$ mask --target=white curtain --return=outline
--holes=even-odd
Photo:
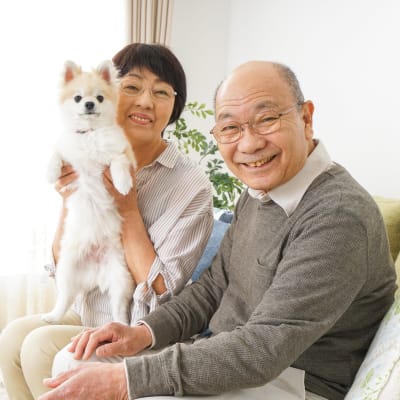
[[[0,155],[0,180],[2,187],[0,207],[0,330],[9,321],[24,314],[47,311],[54,301],[54,282],[44,273],[43,265],[49,261],[50,247],[60,206],[60,197],[46,181],[45,172],[53,141],[62,127],[58,112],[58,94],[59,80],[65,59],[72,59],[86,69],[97,66],[103,59],[108,59],[129,42],[127,14],[128,8],[127,1],[117,2],[113,0],[20,0],[16,2],[9,1],[0,3],[0,29],[2,61],[0,65],[0,74],[2,82],[0,101],[2,124]]]
[[[0,305],[0,330],[10,321],[16,318],[24,315],[44,312],[49,311],[54,303],[55,297],[55,288],[53,280],[44,275],[34,272],[25,274],[10,274],[1,276],[0,287],[1,298]]]
[[[152,43],[156,43],[165,45],[169,45],[171,29],[171,23],[173,4],[173,0],[130,0],[130,14],[131,18],[130,31],[131,42]]]

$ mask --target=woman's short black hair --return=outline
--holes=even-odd
[[[169,124],[175,122],[180,116],[185,106],[187,93],[186,84],[186,78],[185,73],[181,64],[175,55],[165,46],[158,44],[133,43],[126,46],[115,55],[112,60],[119,72],[119,77],[124,76],[134,68],[147,69],[157,76],[163,81],[172,86],[176,92],[174,107],[172,113]]]

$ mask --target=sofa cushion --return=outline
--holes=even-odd
[[[192,281],[197,281],[203,271],[211,265],[213,259],[217,252],[223,237],[231,221],[233,214],[229,211],[214,209],[214,223],[213,230],[207,244],[202,256],[199,261],[198,265],[192,275]]]
[[[387,198],[376,196],[374,198],[379,207],[384,219],[385,224],[388,235],[391,253],[394,261],[396,260],[400,250],[400,199],[395,199]]]
[[[396,282],[397,286],[396,297],[399,296],[400,292],[400,252],[396,259],[395,264],[396,275],[397,277]]]
[[[380,326],[372,342],[365,358],[358,372],[351,388],[344,400],[391,400],[400,398],[400,298],[397,298],[382,321]]]

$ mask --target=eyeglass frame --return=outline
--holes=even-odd
[[[217,137],[219,136],[214,133],[214,130],[218,124],[218,123],[211,129],[209,133],[214,136],[216,141],[221,144],[231,144],[239,141],[243,136],[244,129],[243,126],[247,124],[255,134],[262,136],[266,136],[276,132],[280,130],[281,124],[280,126],[281,120],[280,122],[281,117],[288,114],[292,111],[297,107],[304,105],[304,102],[297,102],[286,110],[281,112],[276,115],[276,120],[279,120],[279,126],[277,129],[267,133],[261,133],[254,129],[254,121],[249,120],[243,123],[239,123],[233,120],[231,123],[237,125],[239,129],[239,133],[238,138],[232,141],[224,142],[220,142]]]
[[[171,94],[167,93],[167,97],[163,98],[164,97],[156,97],[154,94],[154,87],[148,88],[142,85],[141,89],[136,93],[128,93],[123,86],[123,84],[124,80],[122,78],[120,81],[120,92],[130,97],[136,98],[140,96],[147,90],[149,91],[151,98],[155,101],[160,101],[158,100],[165,101],[170,100],[175,98],[176,97],[178,93],[175,91],[173,87],[171,87],[172,91],[172,93]],[[130,86],[134,86],[133,84]],[[168,85],[167,83],[164,84]]]

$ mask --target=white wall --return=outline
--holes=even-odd
[[[262,59],[282,62],[290,66],[297,75],[307,99],[313,100],[315,107],[314,127],[316,137],[322,139],[327,146],[334,160],[342,164],[373,194],[400,197],[400,160],[397,147],[400,143],[400,131],[397,121],[400,87],[400,23],[400,3],[396,0],[315,0],[246,0],[217,1],[175,0],[175,12],[172,45],[176,53],[184,62],[188,77],[190,97],[207,101],[210,106],[215,87],[225,74],[235,66],[251,59]]]
[[[228,30],[230,21],[229,16],[229,0],[174,0],[174,6],[171,39],[171,48],[179,58],[185,70],[188,82],[188,101],[199,100],[212,105],[214,90],[218,82],[223,79],[227,69],[227,57],[229,46]]]
[[[226,73],[227,67],[229,17],[229,0],[174,0],[174,7],[172,25],[171,42],[170,46],[183,65],[187,77],[188,95],[188,101],[196,101],[207,104],[209,109],[213,109],[213,99],[216,86],[222,80]],[[203,120],[184,114],[191,128],[196,128],[207,135],[213,124],[213,116]]]

